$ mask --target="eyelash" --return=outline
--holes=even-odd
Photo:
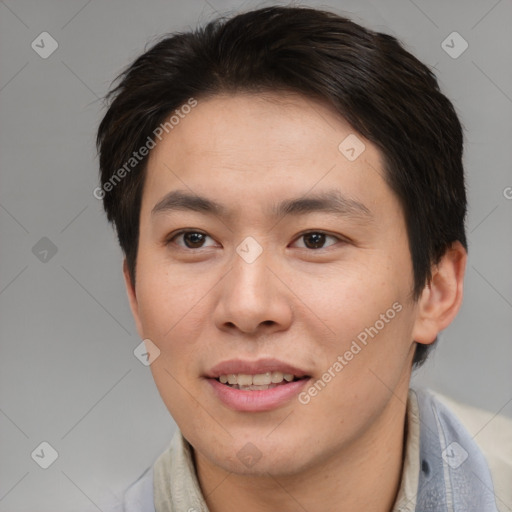
[[[347,239],[337,236],[333,235],[321,230],[311,230],[302,233],[293,240],[296,241],[308,235],[315,234],[320,234],[337,240],[337,243],[340,242],[344,243],[347,242]],[[205,233],[201,231],[189,229],[189,230],[184,229],[172,234],[165,240],[165,245],[167,246],[174,242],[174,240],[180,236],[191,233],[194,233],[204,235],[207,237],[212,238]],[[336,244],[332,244],[326,247],[315,248],[301,247],[301,249],[307,249],[310,251],[319,251],[323,249],[327,249],[333,245],[337,245]],[[190,251],[195,251],[200,249],[204,249],[204,247],[192,248],[184,246],[177,246],[182,249]]]

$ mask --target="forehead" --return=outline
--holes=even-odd
[[[273,93],[260,94],[239,93],[232,95],[219,95],[205,99],[197,98],[197,104],[174,125],[150,153],[142,207],[149,211],[171,190],[185,190],[206,197],[224,197],[242,208],[254,205],[255,201],[271,203],[288,196],[293,197],[337,189],[351,200],[367,203],[368,210],[380,202],[394,200],[393,194],[385,182],[381,154],[373,144],[360,135],[338,114],[326,104],[295,94]]]

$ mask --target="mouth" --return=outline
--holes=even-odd
[[[262,359],[254,362],[236,360],[226,361],[214,367],[206,377],[215,397],[230,409],[245,412],[256,412],[269,411],[290,403],[293,398],[297,396],[311,378],[305,371],[278,360],[272,359]]]

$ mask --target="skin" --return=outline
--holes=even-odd
[[[240,94],[203,99],[150,153],[142,201],[135,287],[130,280],[125,261],[124,272],[128,294],[139,335],[157,345],[161,354],[151,365],[152,374],[164,403],[194,450],[198,479],[211,512],[248,511],[353,510],[391,511],[401,479],[406,403],[415,341],[428,344],[451,322],[460,307],[466,254],[460,243],[454,243],[433,271],[433,276],[418,301],[412,301],[413,273],[403,212],[397,198],[385,182],[381,155],[373,144],[358,135],[366,148],[352,163],[338,149],[338,144],[355,131],[328,106],[298,95],[280,93]],[[302,369],[316,382],[350,346],[360,332],[373,325],[397,301],[403,308],[306,406],[295,399],[274,410],[258,413],[233,411],[218,400],[203,375],[217,363],[235,358],[253,361],[265,357],[277,358]],[[275,218],[269,210],[273,203],[331,189],[365,205],[371,216],[351,216],[320,212]],[[193,211],[169,211],[151,215],[152,208],[169,192],[177,189],[202,195],[225,205],[231,217]],[[235,250],[248,235],[254,238],[264,251],[253,263],[246,263]],[[169,236],[184,228],[206,234],[202,247],[187,248],[184,236]],[[250,441],[262,455],[257,463],[248,468],[236,454]],[[304,231],[327,232],[324,247],[313,248]]]

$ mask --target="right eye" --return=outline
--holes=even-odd
[[[213,239],[206,234],[199,231],[191,230],[182,230],[177,233],[173,234],[167,239],[166,244],[174,243],[179,246],[188,249],[198,249],[206,246],[204,244],[207,238]],[[180,243],[176,241],[182,241]]]

